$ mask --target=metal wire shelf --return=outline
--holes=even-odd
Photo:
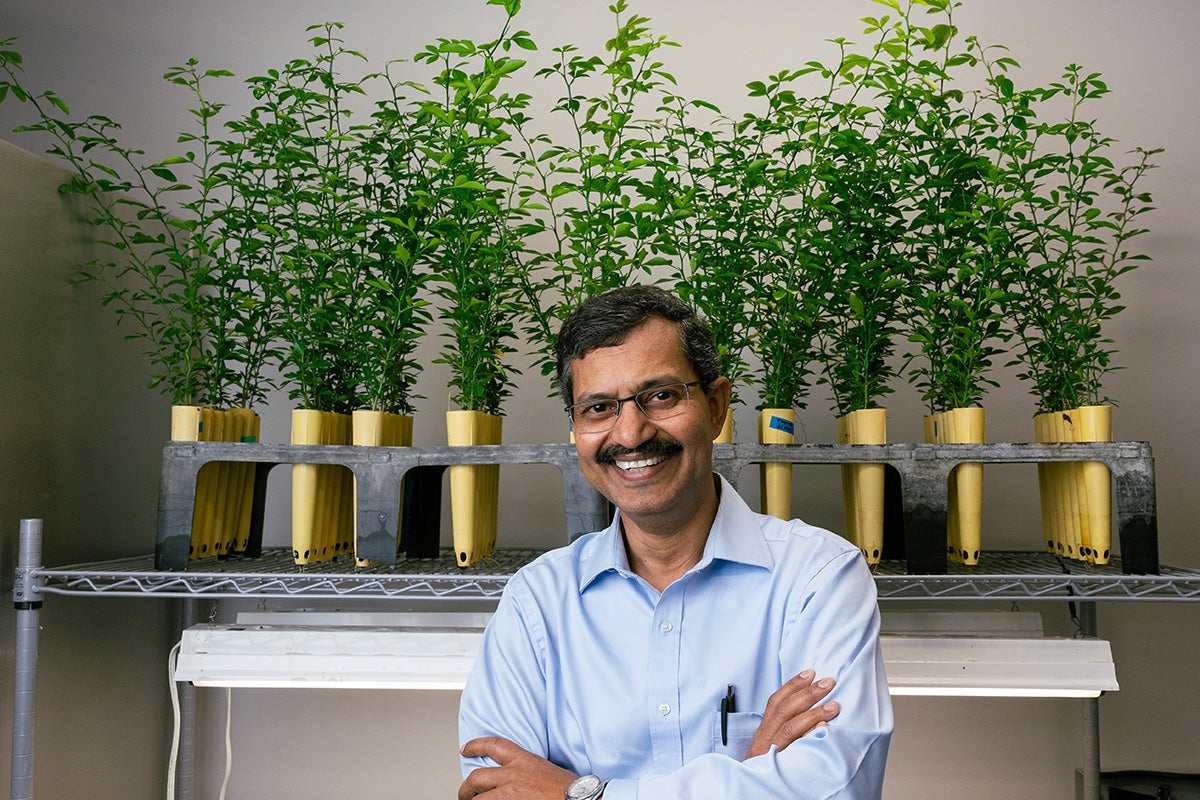
[[[42,594],[229,598],[233,597],[384,598],[474,600],[498,598],[511,574],[544,552],[539,550],[499,550],[484,563],[460,569],[448,549],[437,559],[401,560],[394,566],[375,565],[356,567],[352,557],[296,567],[288,549],[267,549],[261,557],[193,560],[187,571],[172,572],[156,571],[152,555],[54,568],[34,568],[29,575]],[[1158,575],[1123,575],[1119,557],[1102,566],[1067,560],[1047,553],[997,552],[983,554],[979,566],[949,565],[947,575],[907,575],[903,561],[882,562],[874,571],[880,600],[1031,600],[1200,601],[1200,570],[1162,566]]]
[[[1131,575],[1123,573],[1121,559],[1115,556],[1108,565],[1096,565],[1039,552],[984,552],[976,566],[949,563],[946,575],[905,575],[903,562],[883,562],[876,570],[875,578],[880,600],[1019,600],[1023,599],[1145,601],[1200,601],[1200,571],[1162,565],[1157,575]]]
[[[257,558],[210,558],[193,561],[187,571],[171,572],[154,570],[154,557],[149,555],[35,571],[33,577],[42,582],[40,590],[44,594],[228,598],[233,597],[387,598],[398,597],[421,599],[483,599],[499,597],[508,578],[520,567],[542,554],[540,550],[503,550],[473,567],[459,568],[448,549],[437,559],[400,560],[394,567],[374,564],[358,568],[352,557],[298,566],[292,560],[291,550],[271,548]]]

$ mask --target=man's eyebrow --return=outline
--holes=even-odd
[[[644,379],[630,394],[636,394],[654,387],[688,382],[687,379],[673,374]],[[615,399],[619,396],[615,393],[595,392],[579,396],[573,405],[600,400]]]

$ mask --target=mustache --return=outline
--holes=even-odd
[[[618,457],[635,455],[644,458],[664,457],[673,455],[683,450],[682,442],[670,437],[656,437],[640,445],[636,448],[630,448],[615,444],[608,445],[600,449],[595,456],[596,463],[605,464],[613,464]]]

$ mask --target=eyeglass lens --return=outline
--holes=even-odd
[[[662,420],[675,416],[684,410],[682,403],[690,398],[689,386],[698,385],[699,381],[691,383],[679,383],[653,386],[627,398],[601,398],[569,407],[573,428],[580,432],[601,432],[614,427],[622,405],[632,400],[646,417],[652,420]]]

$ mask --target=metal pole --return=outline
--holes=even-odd
[[[1081,800],[1101,800],[1101,789],[1099,702],[1098,698],[1087,698],[1082,701],[1083,741],[1082,788]],[[1078,605],[1080,629],[1087,637],[1097,636],[1097,620],[1095,602],[1083,602]]]
[[[1097,698],[1087,698],[1082,701],[1083,738],[1082,793],[1082,800],[1101,800],[1099,736],[1099,706]]]
[[[41,606],[40,587],[33,572],[40,564],[42,545],[42,519],[22,519],[19,530],[18,559],[13,594],[14,606],[16,610],[16,636],[11,779],[11,800],[32,800],[33,780],[35,689],[37,662],[39,611]]]
[[[192,800],[194,793],[194,779],[197,719],[196,714],[196,689],[190,682],[183,682],[178,685],[180,712],[180,735],[176,779],[176,800]],[[198,616],[198,601],[192,597],[183,600],[181,612],[181,629],[185,629],[196,623]]]

